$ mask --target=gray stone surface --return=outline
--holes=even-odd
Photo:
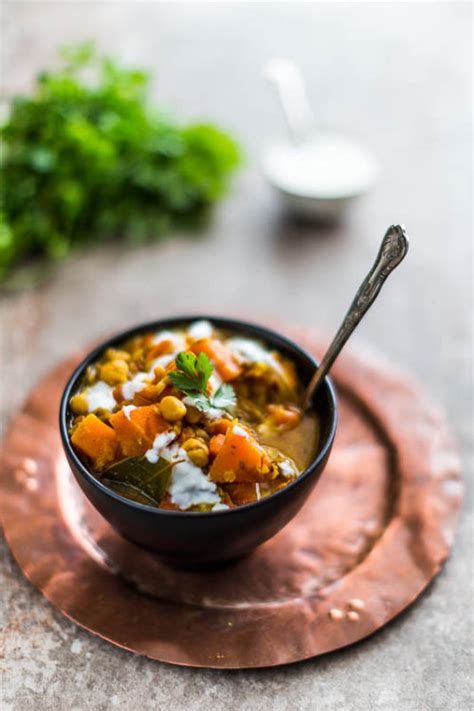
[[[453,555],[436,581],[409,611],[374,637],[339,653],[281,669],[227,673],[175,668],[125,653],[87,634],[61,616],[23,579],[3,542],[0,572],[1,676],[1,710],[112,709],[315,709],[433,711],[467,711],[474,706],[469,676],[472,663],[472,488],[472,333],[469,325],[472,303],[470,75],[471,11],[469,3],[239,4],[175,4],[45,1],[2,3],[1,92],[9,94],[28,87],[34,72],[53,60],[57,45],[93,36],[101,47],[156,72],[153,96],[183,116],[210,116],[237,132],[247,151],[247,162],[229,199],[219,208],[212,226],[199,240],[176,239],[130,251],[118,247],[90,252],[63,265],[43,288],[0,300],[2,374],[0,408],[4,425],[32,385],[55,361],[95,338],[140,320],[192,309],[245,313],[256,319],[277,318],[331,331],[337,324],[388,223],[404,221],[412,238],[411,254],[360,329],[358,338],[365,339],[417,376],[445,408],[459,442],[468,489]],[[297,58],[307,75],[318,118],[365,137],[381,161],[381,181],[372,194],[356,206],[346,225],[332,230],[294,224],[282,218],[277,202],[260,177],[257,159],[264,143],[285,130],[273,96],[259,75],[262,61],[276,54]]]

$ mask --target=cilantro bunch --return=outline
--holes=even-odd
[[[111,59],[99,59],[90,45],[63,52],[63,65],[60,70],[39,74],[33,95],[13,99],[9,118],[0,130],[0,282],[18,262],[31,257],[62,258],[75,248],[109,238],[122,236],[134,242],[160,237],[176,226],[198,224],[211,206],[225,193],[231,175],[239,161],[238,147],[228,135],[212,125],[194,124],[183,127],[151,111],[145,103],[148,77],[144,72],[121,68]]]
[[[207,394],[207,385],[214,368],[207,355],[202,352],[197,356],[189,351],[178,353],[176,360],[176,370],[170,371],[168,376],[172,384],[192,400],[192,404],[199,410],[204,412],[213,408],[224,409],[232,409],[236,404],[235,392],[231,385],[225,383],[220,385],[213,395]]]

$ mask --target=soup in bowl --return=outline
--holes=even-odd
[[[332,385],[327,379],[307,412],[302,408],[304,389],[318,364],[293,342],[267,329],[243,322],[219,318],[195,317],[168,319],[141,326],[116,336],[95,350],[76,369],[65,388],[61,404],[60,427],[65,452],[78,483],[95,507],[123,536],[170,559],[196,565],[230,559],[246,553],[282,528],[303,504],[323,470],[333,442],[336,425],[336,404]]]

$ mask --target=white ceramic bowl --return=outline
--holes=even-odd
[[[371,154],[360,144],[344,134],[320,130],[299,143],[287,141],[270,145],[265,153],[263,160],[263,171],[267,180],[279,193],[287,207],[293,212],[312,217],[334,218],[340,215],[353,200],[367,192],[374,184],[377,174],[376,163]]]

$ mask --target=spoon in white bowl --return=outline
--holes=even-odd
[[[304,403],[305,409],[310,408],[314,396],[346,342],[376,298],[389,274],[400,264],[408,252],[409,242],[404,227],[400,225],[392,225],[387,230],[383,239],[376,259],[371,269],[359,288],[349,309],[340,327],[325,354],[319,366],[306,389]]]
[[[265,76],[275,87],[290,132],[290,140],[282,141],[269,146],[264,156],[263,165],[264,174],[271,185],[276,188],[291,209],[316,216],[333,217],[341,213],[351,200],[368,191],[375,181],[377,170],[374,158],[360,142],[340,131],[325,129],[317,127],[308,97],[303,77],[298,67],[292,60],[280,58],[270,60],[264,68]]]
[[[298,67],[292,60],[281,58],[276,58],[269,61],[264,69],[265,76],[275,87],[287,124],[290,135],[295,144],[304,140],[315,127],[315,119],[309,101],[303,77]]]

